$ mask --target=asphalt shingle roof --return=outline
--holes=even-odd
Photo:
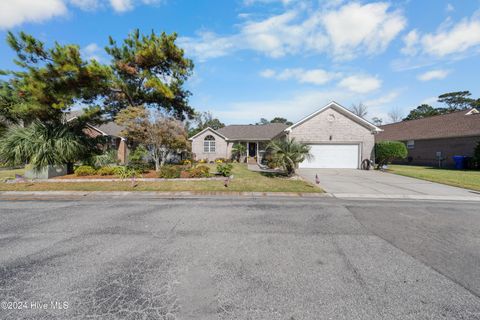
[[[454,112],[449,114],[434,116],[426,118],[406,121],[380,126],[384,131],[377,133],[376,140],[380,141],[389,140],[395,140],[402,141],[456,137],[471,136],[480,136],[480,114],[474,113],[466,115],[469,110]]]
[[[215,130],[230,140],[270,140],[278,135],[284,131],[288,126],[288,125],[280,123],[269,123],[271,124],[255,125],[229,125],[225,127]]]
[[[125,129],[125,127],[119,125],[112,121],[99,125],[96,125],[88,124],[92,127],[97,130],[99,130],[104,133],[111,136],[122,137],[121,131]],[[77,110],[73,111],[67,112],[65,117],[67,121],[71,121],[73,119],[82,115],[83,114],[83,110]]]

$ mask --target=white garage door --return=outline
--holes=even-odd
[[[354,168],[354,169],[358,168],[358,153],[359,155],[358,145],[346,145],[325,144],[321,145],[310,145],[313,158],[310,160],[306,160],[299,164],[299,168]]]

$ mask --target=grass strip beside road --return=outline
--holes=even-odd
[[[400,175],[439,183],[463,188],[480,191],[480,171],[467,171],[461,170],[443,169],[421,166],[390,165],[389,165],[389,172]]]
[[[282,177],[274,177],[255,172],[248,170],[246,165],[240,164],[235,164],[233,170],[234,179],[229,182],[228,187],[224,187],[224,181],[213,180],[203,181],[178,181],[172,180],[156,182],[137,182],[133,185],[131,181],[127,180],[123,182],[89,182],[87,178],[85,182],[73,182],[65,183],[61,182],[49,183],[36,182],[30,183],[0,183],[0,191],[223,191],[246,192],[288,192],[311,193],[318,193],[324,191],[319,188],[302,180],[290,179]]]

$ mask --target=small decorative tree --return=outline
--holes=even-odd
[[[293,139],[277,140],[270,142],[267,146],[267,151],[270,152],[275,162],[279,164],[285,171],[288,176],[292,176],[295,172],[295,170],[299,163],[300,163],[306,159],[311,159],[312,155],[310,153],[310,146],[297,142]]]
[[[125,127],[124,133],[128,140],[145,146],[149,154],[154,161],[156,171],[160,171],[160,167],[164,165],[169,155],[174,152],[179,151],[183,151],[188,148],[187,132],[181,122],[172,118],[166,117],[158,113],[151,114],[145,107],[128,107],[117,114],[116,122]]]
[[[396,159],[404,159],[408,156],[408,151],[404,143],[397,141],[382,141],[375,144],[375,154],[378,167],[379,168],[382,166],[387,164]]]
[[[235,143],[232,148],[232,157],[238,161],[240,162],[242,157],[243,157],[246,155],[246,151],[247,151],[246,145],[239,143]]]

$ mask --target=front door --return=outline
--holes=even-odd
[[[249,157],[255,157],[257,154],[257,144],[253,142],[249,142],[248,145],[248,153]]]

